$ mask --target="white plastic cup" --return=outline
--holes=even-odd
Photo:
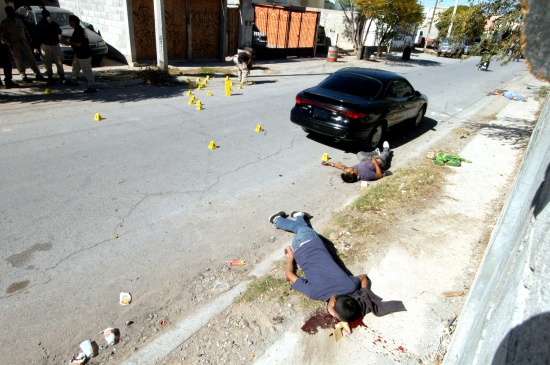
[[[80,347],[85,355],[86,355],[86,357],[90,358],[94,356],[94,351],[92,343],[90,340],[84,340],[80,345]]]

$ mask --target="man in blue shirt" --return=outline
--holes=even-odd
[[[338,162],[334,162],[322,161],[323,165],[337,168],[342,171],[341,176],[342,180],[347,183],[353,183],[359,181],[374,181],[380,179],[384,176],[384,172],[390,167],[391,159],[391,152],[389,147],[389,143],[386,140],[383,144],[383,150],[381,154],[378,149],[372,152],[359,152],[357,156],[360,162],[356,165],[350,167]]]
[[[334,307],[341,307],[337,303],[338,297],[350,294],[367,285],[367,275],[352,276],[347,274],[336,262],[325,246],[322,240],[308,223],[311,215],[305,212],[295,211],[290,213],[291,220],[285,212],[281,211],[270,216],[269,220],[277,228],[295,233],[291,246],[287,247],[284,252],[287,258],[285,273],[287,280],[291,282],[292,288],[306,295],[308,298],[327,302],[327,311],[336,318],[340,318]],[[294,260],[305,274],[305,278],[298,277],[295,272]]]

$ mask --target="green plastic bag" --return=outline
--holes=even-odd
[[[465,159],[455,154],[448,154],[440,152],[439,152],[434,155],[434,163],[438,165],[446,165],[450,166],[459,167],[461,166],[461,162],[464,162],[471,163],[471,161]]]

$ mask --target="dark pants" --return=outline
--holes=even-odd
[[[408,60],[410,59],[411,51],[411,47],[407,46],[406,46],[403,51],[402,56],[402,60]]]
[[[8,46],[3,44],[0,44],[0,65],[3,69],[4,77],[4,81],[8,82],[12,80],[12,65],[10,55],[10,50]]]
[[[376,150],[371,152],[361,152],[357,153],[357,156],[360,162],[366,159],[371,159],[369,158],[373,157],[377,159],[381,159],[382,163],[378,165],[380,166],[381,170],[385,171],[386,170],[390,167],[391,163],[391,153],[389,148],[384,148],[381,154],[378,150]]]

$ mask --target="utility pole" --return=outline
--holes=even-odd
[[[448,30],[447,37],[448,38],[450,38],[451,33],[453,25],[454,19],[457,9],[458,4],[458,0],[456,0],[452,16],[450,25]]]
[[[164,8],[164,0],[154,0],[155,31],[156,42],[157,64],[158,67],[163,70],[167,70],[168,68],[167,60],[168,58],[167,52],[166,37],[165,19]]]
[[[428,31],[425,38],[424,47],[423,52],[426,52],[427,45],[428,41],[428,37],[431,31],[432,25],[434,20],[435,14],[439,0],[436,0],[432,15],[429,26]]]

